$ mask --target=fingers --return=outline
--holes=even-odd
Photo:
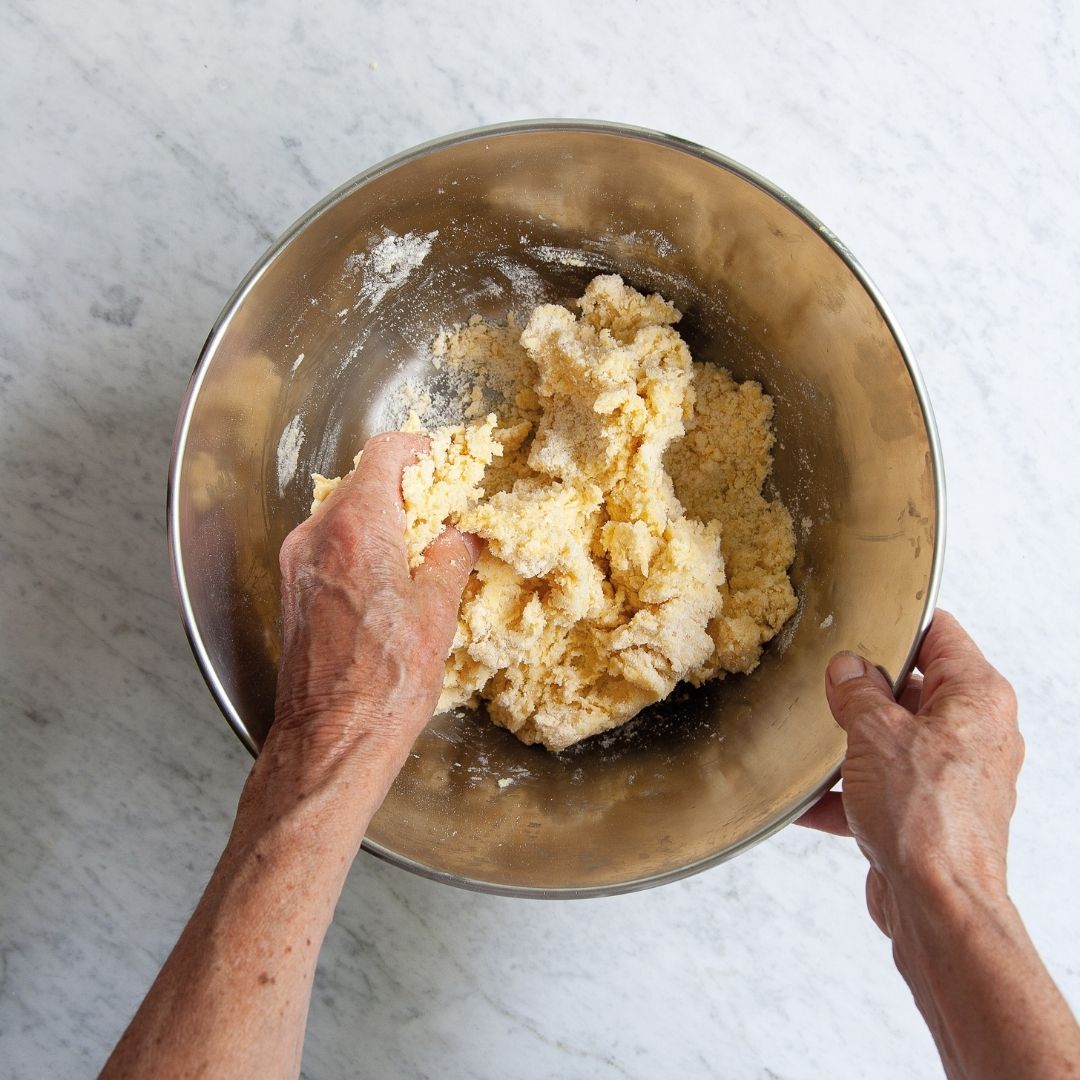
[[[460,532],[456,528],[448,527],[425,549],[423,560],[414,572],[413,579],[424,598],[434,606],[433,613],[448,612],[456,614],[463,590],[482,548],[482,541],[474,535]]]
[[[825,793],[819,801],[796,820],[796,824],[835,835],[852,836],[848,823],[841,792],[830,791]]]
[[[923,680],[921,676],[913,673],[908,678],[902,691],[897,699],[900,704],[911,713],[917,713],[920,707],[923,689]]]
[[[826,681],[827,698],[834,717],[839,725],[847,732],[862,716],[879,715],[884,711],[897,709],[897,705],[888,681],[880,671],[857,654],[850,652],[842,652],[833,657],[827,670]]]
[[[430,443],[425,437],[394,432],[375,435],[365,444],[356,469],[345,478],[333,494],[339,506],[348,501],[363,507],[365,513],[380,514],[385,511],[399,521],[402,531],[404,527],[404,507],[401,490],[401,477],[403,469],[416,461],[417,457],[429,448]]]
[[[980,662],[989,666],[982,653],[974,641],[953,615],[941,608],[935,612],[931,625],[926,634],[919,652],[917,667],[925,674],[927,666],[935,661],[943,659],[965,661],[971,663]]]
[[[926,714],[951,698],[969,702],[983,700],[1004,684],[1004,679],[985,658],[982,652],[953,615],[938,609],[919,652],[918,665],[924,676],[920,709]]]
[[[402,471],[428,448],[426,438],[394,432],[375,436],[366,443],[354,471],[345,477],[324,503],[325,509],[311,525],[325,538],[333,537],[351,564],[366,567],[403,585],[409,578],[405,533],[406,519],[401,488]]]

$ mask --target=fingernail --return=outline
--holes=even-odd
[[[474,534],[468,533],[461,533],[462,538],[467,547],[474,562],[479,556],[483,550],[484,542],[482,538]]]
[[[843,652],[833,658],[828,667],[828,677],[831,684],[835,686],[852,679],[864,676],[867,670],[865,661],[857,654],[850,652]]]

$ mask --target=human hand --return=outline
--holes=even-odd
[[[448,528],[426,549],[424,562],[410,575],[406,551],[401,472],[427,445],[423,438],[388,433],[368,441],[358,468],[287,538],[281,549],[283,646],[274,724],[244,787],[230,839],[195,913],[101,1076],[214,1075],[263,1078],[299,1075],[304,1030],[318,953],[348,871],[368,824],[438,700],[462,591],[478,553],[479,541]]]
[[[356,471],[345,478],[313,514],[290,533],[281,547],[283,650],[277,689],[275,720],[259,761],[262,773],[287,774],[290,784],[303,792],[336,777],[350,761],[375,757],[388,766],[380,770],[379,800],[436,705],[453,636],[461,593],[479,552],[479,540],[448,527],[426,550],[424,562],[410,576],[405,545],[405,516],[401,493],[401,473],[428,446],[425,438],[389,433],[369,439]]]
[[[905,895],[935,898],[956,889],[996,898],[1005,896],[1008,826],[1015,804],[1015,783],[1023,758],[1023,742],[1017,727],[1015,695],[1009,683],[989,663],[953,616],[938,610],[923,643],[917,665],[923,677],[912,676],[897,702],[883,673],[853,653],[838,653],[827,668],[826,689],[831,711],[848,736],[848,752],[842,769],[843,793],[830,792],[798,821],[811,827],[853,836],[871,864],[867,882],[867,901],[873,919],[888,936],[894,937]]]

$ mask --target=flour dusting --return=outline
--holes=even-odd
[[[540,303],[546,290],[544,282],[536,271],[524,264],[507,256],[494,256],[491,261],[497,269],[509,282],[515,299],[524,306],[531,308]]]
[[[293,417],[282,433],[277,447],[276,456],[278,491],[280,495],[284,495],[285,490],[295,475],[304,434],[299,415]]]
[[[363,275],[353,311],[366,304],[366,313],[373,311],[390,291],[403,285],[411,274],[424,263],[438,234],[437,229],[424,234],[409,232],[402,236],[389,232],[370,251],[352,254],[345,260],[346,273]]]
[[[602,260],[598,260],[597,256],[580,250],[547,244],[533,246],[528,249],[529,253],[544,262],[580,268],[601,266]]]

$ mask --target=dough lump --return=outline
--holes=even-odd
[[[556,751],[626,722],[646,706],[665,698],[681,679],[697,684],[726,673],[753,671],[766,644],[797,607],[787,570],[794,556],[794,531],[786,508],[761,494],[772,464],[772,401],[755,382],[738,383],[717,366],[695,363],[675,328],[681,312],[658,295],[643,296],[612,274],[594,278],[577,304],[580,316],[556,304],[535,308],[524,329],[472,320],[439,336],[434,347],[436,364],[461,374],[470,388],[461,409],[468,423],[432,430],[432,452],[404,471],[402,483],[411,566],[448,522],[487,541],[463,595],[439,709],[486,701],[490,718],[524,740]],[[313,509],[338,481],[316,476]],[[413,412],[405,430],[426,430],[422,417]]]

